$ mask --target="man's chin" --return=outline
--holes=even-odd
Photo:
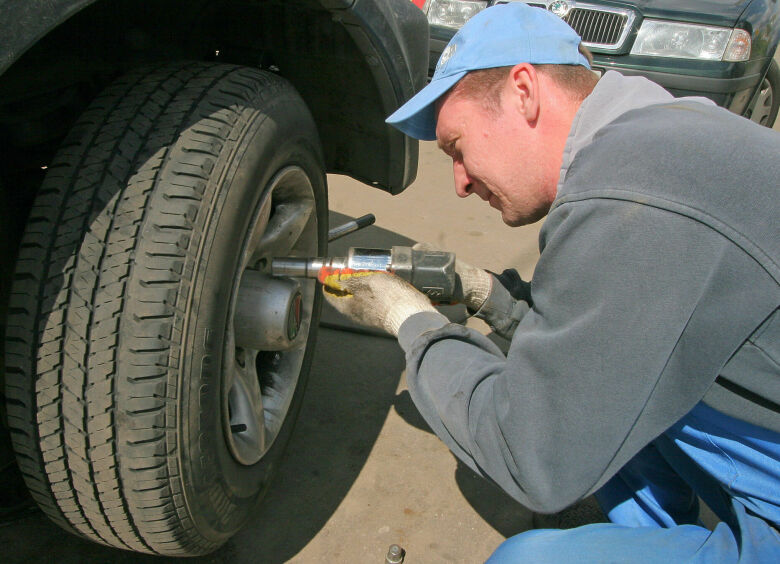
[[[512,215],[507,214],[502,209],[502,221],[508,226],[513,227],[517,227],[527,225],[538,221],[541,217],[538,218]]]
[[[522,221],[515,218],[509,218],[502,214],[502,219],[504,223],[508,226],[512,227],[516,227],[521,226],[526,224],[527,222]]]
[[[546,209],[526,210],[531,213],[520,213],[516,211],[500,209],[503,222],[510,227],[515,227],[529,225],[541,220],[547,215],[549,208]]]
[[[512,215],[507,214],[504,210],[497,208],[501,213],[502,220],[507,226],[514,227],[520,225],[517,218]]]

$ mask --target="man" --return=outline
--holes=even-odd
[[[458,264],[465,304],[512,342],[505,356],[486,336],[447,321],[421,294],[392,274],[335,272],[323,279],[329,301],[353,319],[395,333],[407,356],[407,377],[412,398],[431,427],[459,458],[534,511],[555,512],[594,492],[610,521],[574,529],[529,531],[504,542],[489,562],[776,562],[780,560],[780,214],[777,190],[780,173],[780,137],[702,99],[677,99],[649,81],[608,72],[597,82],[572,30],[551,13],[515,2],[486,9],[463,26],[444,52],[431,83],[387,120],[416,139],[435,139],[452,159],[457,195],[476,194],[499,211],[507,225],[521,225],[547,216],[540,235],[541,254],[530,285],[510,270],[497,277],[470,265]],[[698,524],[698,496],[723,521],[711,532]]]

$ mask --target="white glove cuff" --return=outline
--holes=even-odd
[[[417,300],[413,303],[405,302],[400,302],[390,308],[384,321],[385,330],[397,337],[401,324],[414,314],[426,311],[436,312],[436,309],[429,303],[425,303],[421,300]]]
[[[487,299],[492,289],[493,278],[487,271],[473,267],[465,270],[459,274],[463,288],[465,305],[472,311],[478,310],[484,303]]]

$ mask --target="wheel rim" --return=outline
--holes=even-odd
[[[253,213],[244,243],[232,293],[223,360],[223,430],[230,453],[242,465],[256,464],[270,448],[280,431],[295,393],[306,350],[315,294],[315,280],[306,280],[301,283],[274,279],[267,272],[272,258],[279,256],[315,256],[318,248],[317,221],[313,188],[307,174],[296,165],[280,170],[270,181]]]
[[[751,111],[750,119],[762,125],[767,125],[774,101],[774,96],[772,87],[770,81],[766,78],[764,78],[756,100]]]

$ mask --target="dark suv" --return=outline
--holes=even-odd
[[[398,194],[415,179],[418,145],[383,120],[425,84],[428,28],[422,12],[404,0],[0,0],[0,334],[0,380],[4,380],[7,432],[0,434],[0,484],[9,487],[18,476],[7,455],[11,441],[25,484],[41,509],[64,529],[101,544],[145,553],[188,556],[212,552],[241,527],[265,492],[292,431],[311,364],[321,300],[313,282],[270,277],[272,256],[323,256],[327,249],[327,171],[347,174],[374,188]]]
[[[780,34],[780,8],[775,0],[698,0],[690,2],[677,2],[670,0],[645,0],[621,1],[533,0],[525,3],[551,11],[563,18],[583,39],[584,44],[594,53],[594,71],[616,70],[627,75],[642,75],[665,87],[677,96],[703,95],[734,112],[771,127],[776,118],[780,101],[780,70],[774,58]],[[430,73],[450,38],[467,19],[485,7],[516,0],[426,0],[422,6],[430,23],[431,43]]]

